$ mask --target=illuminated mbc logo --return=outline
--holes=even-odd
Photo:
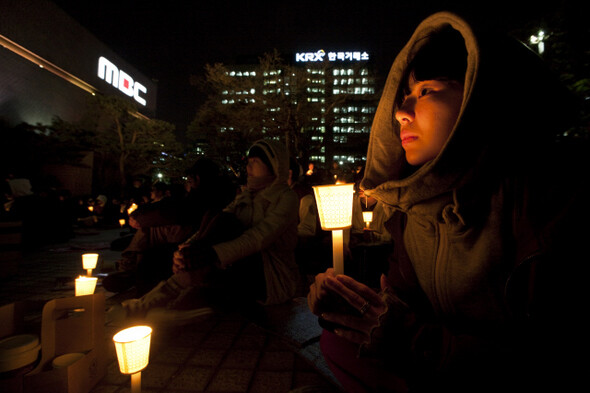
[[[147,88],[140,83],[135,81],[125,72],[117,68],[114,64],[104,57],[100,56],[98,63],[98,77],[104,80],[130,97],[132,97],[139,103],[144,106],[146,105],[146,100],[140,96],[140,93],[147,94]]]
[[[325,56],[327,55],[329,61],[365,61],[369,60],[369,54],[366,52],[355,51],[343,52],[327,52],[327,54],[324,50],[320,50],[316,52],[310,52],[296,53],[296,62],[320,62],[324,61]]]

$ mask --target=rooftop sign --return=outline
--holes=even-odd
[[[127,95],[127,96],[132,97],[141,105],[146,106],[147,102],[140,94],[147,94],[147,88],[135,80],[125,72],[121,70],[106,58],[101,56],[98,62],[98,77],[111,85]]]
[[[348,51],[330,52],[326,52],[323,50],[319,50],[316,52],[306,52],[296,53],[295,58],[296,62],[323,62],[326,57],[330,61],[365,61],[369,60],[369,54],[364,51]]]

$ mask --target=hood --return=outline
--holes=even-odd
[[[272,184],[287,184],[289,169],[289,156],[285,146],[281,143],[273,140],[262,139],[253,143],[249,150],[256,147],[261,149],[267,157],[272,166],[273,173],[277,176]]]
[[[550,72],[538,56],[520,42],[500,35],[475,31],[466,20],[452,13],[442,12],[428,17],[417,28],[392,65],[373,122],[369,141],[365,174],[361,184],[368,194],[388,204],[406,210],[415,204],[453,190],[474,181],[485,182],[529,160],[539,150],[535,147],[553,142],[558,129],[567,129],[565,113],[575,113],[569,93]],[[462,106],[454,128],[438,156],[420,167],[412,167],[407,164],[399,135],[399,124],[395,119],[395,99],[400,87],[400,81],[408,65],[419,49],[426,43],[433,32],[449,26],[458,31],[464,39],[467,55],[467,59]]]

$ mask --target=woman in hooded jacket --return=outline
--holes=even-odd
[[[584,240],[588,238],[587,176],[580,177],[574,168],[588,169],[586,146],[557,142],[556,134],[565,131],[576,118],[576,108],[568,92],[544,66],[536,54],[517,41],[477,31],[463,18],[445,11],[430,16],[421,23],[393,63],[372,125],[365,173],[361,186],[366,194],[382,202],[394,245],[387,272],[381,278],[380,288],[371,288],[345,275],[335,275],[332,269],[318,275],[308,294],[309,309],[334,328],[324,330],[320,345],[325,358],[347,392],[491,391],[533,391],[539,387],[564,389],[583,375],[575,354],[582,344],[578,319],[583,302],[581,277],[586,264],[580,257]]]
[[[297,241],[298,207],[298,196],[287,184],[289,165],[287,152],[283,144],[270,140],[259,140],[250,147],[248,154],[247,183],[236,197],[219,215],[205,216],[198,231],[179,246],[173,257],[173,275],[139,299],[131,299],[110,310],[107,319],[134,318],[158,321],[181,322],[211,312],[211,306],[238,308],[259,304],[270,305],[286,302],[294,296],[299,280],[299,275],[294,252]]]

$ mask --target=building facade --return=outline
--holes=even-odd
[[[344,52],[320,50],[316,52],[297,53],[283,67],[261,70],[257,64],[245,64],[227,65],[228,75],[236,80],[235,86],[244,86],[230,91],[224,91],[222,95],[222,104],[229,105],[240,103],[253,102],[263,96],[272,121],[272,114],[278,114],[286,109],[279,107],[287,105],[297,107],[297,111],[304,114],[296,131],[307,147],[306,157],[298,157],[303,161],[313,162],[320,167],[331,168],[335,162],[339,167],[352,167],[364,164],[371,125],[379,98],[376,89],[376,79],[369,53],[362,51],[352,51]],[[274,101],[272,97],[280,94],[291,99]],[[225,132],[233,127],[229,126],[218,131]]]
[[[121,97],[135,104],[137,108],[137,116],[151,118],[155,116],[156,110],[157,84],[108,47],[52,2],[45,0],[0,0],[0,125],[8,130],[19,125],[50,125],[55,116],[69,122],[77,121],[85,111],[88,99],[93,95],[112,95]],[[92,151],[78,165],[46,164],[42,170],[44,175],[56,178],[62,186],[78,196],[91,193],[94,168]],[[3,172],[16,170],[13,168],[0,168]],[[18,170],[26,172],[24,168],[15,164]],[[8,136],[0,135],[0,141]]]
[[[76,120],[83,111],[87,96],[94,94],[117,95],[129,100],[137,105],[139,114],[148,117],[155,117],[156,110],[157,84],[99,40],[53,3],[47,0],[0,0],[0,118],[12,126],[21,123],[36,124],[50,124],[54,115],[69,121]]]

